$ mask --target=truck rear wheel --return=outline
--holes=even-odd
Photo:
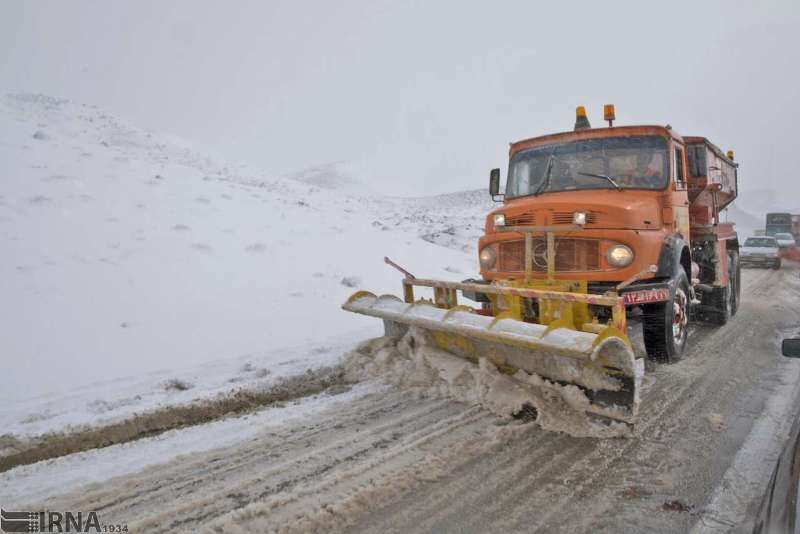
[[[726,324],[731,316],[731,295],[730,286],[722,288],[714,288],[708,300],[706,317],[709,322],[715,325],[721,326]]]
[[[738,262],[738,253],[735,251],[730,251],[728,255],[728,283],[726,287],[722,288],[715,288],[709,296],[707,318],[712,323],[721,326],[726,324],[730,318],[737,314],[740,292],[739,284],[740,280],[740,270]]]
[[[670,301],[643,306],[643,326],[644,342],[648,358],[652,360],[671,363],[679,360],[684,350],[688,336],[688,330],[690,298],[689,284],[685,274],[682,270],[675,278],[671,284]]]

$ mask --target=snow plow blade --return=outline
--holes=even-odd
[[[644,369],[643,360],[636,359],[626,335],[612,325],[599,329],[599,334],[567,328],[561,320],[545,325],[521,321],[502,313],[495,317],[481,314],[466,306],[445,306],[426,301],[406,302],[392,295],[377,296],[369,292],[360,291],[353,294],[341,308],[349,311],[383,319],[387,336],[401,336],[412,326],[426,331],[438,348],[476,363],[484,357],[502,372],[512,376],[521,370],[562,386],[572,385],[580,388],[588,402],[576,407],[600,418],[634,424],[639,401],[639,392]],[[413,285],[446,285],[453,291],[469,284],[415,280]],[[534,291],[492,288],[495,292],[538,293]]]

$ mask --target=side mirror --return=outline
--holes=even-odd
[[[500,168],[495,168],[490,171],[490,182],[489,189],[490,195],[493,199],[499,195],[500,183]]]
[[[783,339],[782,344],[782,354],[787,357],[794,358],[800,358],[800,338],[796,338],[792,339]]]

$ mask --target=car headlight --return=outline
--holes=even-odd
[[[586,224],[587,220],[587,213],[585,212],[574,212],[573,215],[573,224],[583,226]]]
[[[606,258],[609,264],[615,267],[624,267],[630,265],[634,258],[634,252],[628,247],[620,243],[609,248],[606,252]]]
[[[502,213],[498,213],[493,215],[493,223],[495,227],[501,227],[505,226],[505,215]]]
[[[490,270],[495,266],[497,258],[495,250],[491,246],[487,246],[480,251],[479,255],[479,259],[481,267],[486,270]]]

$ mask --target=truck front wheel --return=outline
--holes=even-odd
[[[652,360],[671,363],[678,361],[681,357],[685,347],[688,335],[688,330],[690,298],[689,285],[685,274],[682,270],[675,278],[671,285],[670,300],[666,302],[647,305],[643,307],[643,326],[644,342],[648,358]]]

